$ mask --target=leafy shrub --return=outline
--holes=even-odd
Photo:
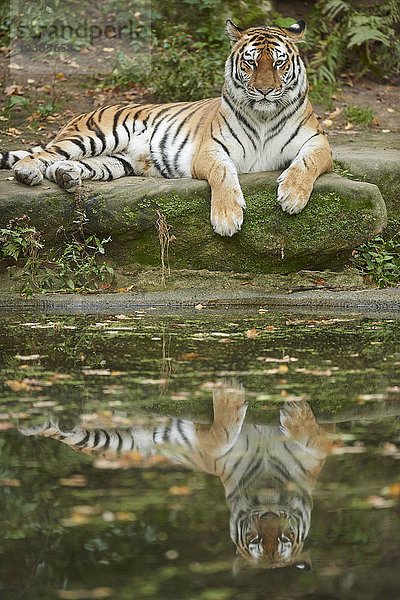
[[[400,233],[392,239],[386,240],[379,236],[375,238],[366,244],[361,245],[353,255],[356,264],[361,271],[365,276],[367,280],[381,288],[389,286],[400,286]]]
[[[193,101],[217,94],[220,90],[223,82],[224,65],[228,52],[228,42],[223,49],[211,48],[204,42],[194,43],[192,36],[181,31],[176,27],[171,32],[154,50],[152,55],[151,70],[148,83],[158,101],[178,101],[182,100]]]
[[[321,80],[334,84],[340,71],[347,68],[361,76],[370,70],[382,77],[387,71],[400,71],[400,43],[398,38],[400,19],[400,3],[396,0],[391,0],[373,5],[356,3],[352,1],[336,0],[319,0],[311,11],[308,19],[307,52],[309,77],[313,85]]]
[[[344,112],[344,116],[351,122],[355,124],[362,125],[370,125],[373,121],[374,117],[372,109],[370,106],[362,107],[358,107],[354,105],[351,105],[346,108]]]
[[[57,290],[78,291],[89,290],[115,273],[113,269],[99,260],[105,253],[104,245],[109,242],[111,238],[101,240],[94,235],[85,238],[83,231],[83,219],[81,214],[78,219],[79,231],[74,236],[65,240],[60,249],[50,254],[44,250],[44,245],[41,241],[41,234],[33,227],[29,225],[29,218],[26,214],[23,217],[11,220],[6,228],[0,229],[0,260],[9,260],[21,268],[18,278],[22,283],[20,292],[30,296],[35,291],[52,291]]]

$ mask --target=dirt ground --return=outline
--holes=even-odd
[[[149,98],[148,91],[133,83],[129,90],[96,87],[100,82],[100,77],[95,78],[97,72],[106,73],[111,71],[118,41],[110,39],[104,48],[94,47],[83,50],[67,57],[59,54],[56,62],[48,62],[45,69],[32,60],[32,56],[11,53],[7,47],[0,47],[0,147],[14,149],[46,144],[69,118],[77,114],[90,111],[103,105],[125,102],[146,102]],[[350,136],[357,136],[361,132],[366,130],[385,133],[400,133],[400,86],[394,81],[377,82],[366,79],[357,80],[348,76],[341,80],[339,88],[330,98],[330,105],[314,105],[314,109],[326,132],[333,138],[340,133]],[[350,122],[345,114],[346,108],[351,105],[362,108],[370,107],[373,114],[373,121],[368,126]],[[13,108],[6,117],[1,111],[8,103],[12,95],[23,95],[31,99],[28,109]],[[56,104],[56,112],[45,118],[39,118],[36,112],[36,106],[44,106],[50,103]],[[305,11],[310,3],[303,2]],[[77,74],[84,72],[84,76]]]

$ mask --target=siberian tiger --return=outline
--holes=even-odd
[[[85,179],[108,181],[125,176],[134,175],[172,178],[189,177],[208,180],[211,188],[211,223],[216,233],[230,237],[241,229],[245,202],[238,178],[238,173],[266,171],[285,169],[279,177],[277,198],[283,210],[291,214],[300,212],[308,202],[316,177],[332,170],[332,157],[328,141],[313,112],[312,106],[307,97],[308,87],[305,68],[295,44],[303,38],[306,24],[301,20],[288,28],[265,26],[241,29],[228,20],[225,27],[233,49],[226,62],[225,79],[221,97],[189,103],[183,102],[162,105],[152,104],[135,104],[107,106],[73,118],[44,149],[38,148],[32,150],[0,153],[0,168],[12,168],[17,180],[28,185],[38,185],[44,177],[57,183],[68,192],[74,192]]]
[[[327,431],[318,425],[307,402],[287,402],[280,412],[280,425],[266,426],[244,424],[247,405],[243,388],[230,388],[225,386],[216,390],[213,395],[214,420],[212,425],[199,425],[187,420],[171,419],[169,423],[152,429],[134,426],[124,429],[89,429],[76,427],[68,431],[62,431],[56,422],[48,421],[43,425],[20,430],[26,435],[40,435],[57,439],[84,453],[104,453],[110,459],[116,454],[133,451],[144,458],[160,452],[169,461],[219,476],[225,490],[226,500],[231,512],[230,523],[230,534],[240,557],[251,564],[269,568],[283,567],[294,564],[300,568],[309,568],[309,562],[302,550],[305,539],[309,531],[312,506],[312,492],[330,446]]]

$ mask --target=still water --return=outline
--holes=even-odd
[[[392,600],[400,597],[400,317],[355,313],[303,313],[264,311],[159,310],[146,309],[111,315],[76,315],[0,314],[1,395],[0,416],[0,593],[5,600],[166,599],[211,600],[239,599]]]

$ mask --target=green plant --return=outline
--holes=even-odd
[[[104,256],[105,252],[104,245],[110,242],[111,238],[104,239],[100,240],[97,236],[93,235],[81,241],[74,239],[67,241],[65,245],[60,252],[53,256],[53,264],[52,273],[47,273],[52,277],[58,279],[61,289],[77,291],[85,291],[97,286],[97,280],[104,281],[108,275],[113,276],[114,270],[109,266],[98,262],[99,256]]]
[[[169,36],[164,38],[155,49],[152,57],[151,80],[151,86],[158,101],[177,101],[182,100],[193,101],[214,95],[219,92],[223,82],[224,63],[228,52],[228,44],[222,50],[210,47],[204,42],[193,42],[192,36],[174,27]]]
[[[361,181],[361,180],[351,173],[350,170],[341,165],[342,164],[335,160],[333,162],[333,172],[345,178],[355,181]]]
[[[29,260],[33,260],[37,255],[38,250],[44,247],[40,240],[40,234],[35,228],[28,225],[30,220],[27,215],[23,215],[22,217],[10,220],[6,228],[0,228],[0,235],[1,253],[3,258],[11,258],[17,261],[21,256],[25,256]]]
[[[9,99],[6,105],[3,110],[4,115],[7,115],[12,109],[16,107],[25,108],[29,108],[31,101],[30,99],[24,96],[20,95],[12,95]]]
[[[321,80],[331,83],[335,82],[340,71],[347,68],[361,76],[369,70],[381,75],[391,70],[398,71],[400,67],[400,45],[398,39],[398,25],[400,21],[400,5],[397,0],[389,0],[384,3],[358,3],[341,0],[319,0],[310,13],[308,18],[307,55],[310,81],[313,85]]]
[[[368,281],[376,285],[380,288],[391,286],[400,286],[400,238],[399,234],[392,239],[386,240],[379,236],[367,243],[362,245],[354,252],[353,257],[356,265],[361,271]]]
[[[84,218],[79,213],[77,222],[79,230],[71,237],[67,238],[58,250],[45,251],[40,234],[35,227],[29,226],[29,218],[26,214],[20,218],[10,221],[7,227],[0,230],[0,259],[12,262],[21,268],[17,276],[22,283],[20,291],[24,294],[29,295],[36,291],[87,291],[98,287],[98,282],[103,282],[114,275],[114,269],[98,260],[105,255],[104,245],[110,242],[111,238],[101,239],[94,235],[86,238],[83,231]]]
[[[117,53],[112,73],[105,80],[106,85],[127,86],[132,83],[139,83],[148,88],[157,101],[161,102],[172,101],[194,101],[219,93],[223,82],[224,63],[228,52],[228,43],[223,48],[210,46],[204,42],[195,42],[192,35],[182,31],[180,27],[172,27],[167,30],[163,39],[153,36],[153,49],[151,55],[139,55],[133,60],[121,52]]]
[[[362,107],[358,107],[354,105],[350,105],[344,110],[344,115],[348,120],[354,124],[361,125],[369,125],[373,122],[374,118],[371,106]]]

